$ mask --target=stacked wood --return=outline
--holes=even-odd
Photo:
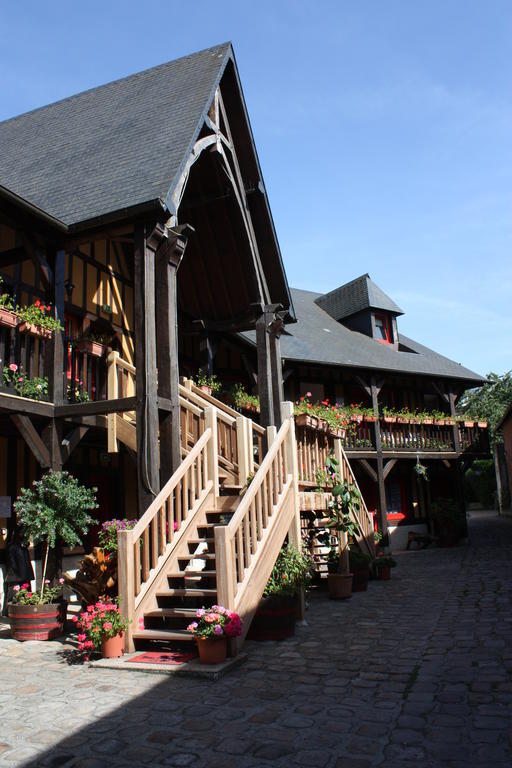
[[[113,597],[117,596],[117,555],[106,553],[101,547],[94,547],[91,553],[86,555],[79,564],[79,568],[74,577],[68,572],[63,575],[67,585],[82,598],[84,604],[89,605],[96,603],[100,597],[108,596]]]

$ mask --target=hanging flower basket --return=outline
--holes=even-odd
[[[18,325],[20,321],[19,316],[15,313],[9,310],[2,307],[0,310],[0,326],[14,328]]]
[[[97,341],[93,341],[89,339],[82,338],[78,341],[77,346],[78,351],[87,353],[90,356],[99,358],[104,356],[107,350],[107,345],[101,343]]]
[[[50,329],[39,326],[25,321],[21,323],[18,327],[18,331],[21,333],[25,333],[39,338],[46,339],[51,339],[54,332]]]

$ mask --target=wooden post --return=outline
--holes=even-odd
[[[135,608],[134,571],[133,543],[131,537],[131,531],[127,530],[119,530],[117,534],[118,548],[118,587],[120,610],[122,615],[131,621],[125,633],[125,652],[130,653],[135,650],[132,636],[134,627],[133,623]]]
[[[186,228],[182,227],[178,230],[170,230],[163,227],[156,227],[153,234],[157,242],[156,259],[156,312],[158,317],[157,340],[158,394],[170,402],[170,410],[160,411],[160,480],[162,487],[178,468],[181,462],[180,423],[177,308],[177,272],[184,254],[187,240],[182,232]]]
[[[382,546],[385,551],[388,551],[390,544],[388,530],[385,484],[381,435],[380,429],[378,395],[381,387],[377,387],[375,375],[371,380],[371,392],[373,409],[377,419],[374,424],[375,432],[375,442],[377,461],[377,476],[379,503],[378,526],[382,536]]]
[[[273,423],[279,428],[282,422],[282,408],[284,396],[283,391],[283,385],[282,366],[280,348],[280,336],[284,326],[281,318],[278,315],[270,325],[269,332],[270,361],[271,371],[273,411],[274,417]]]
[[[274,424],[274,417],[270,344],[270,340],[268,329],[270,323],[273,315],[265,310],[256,322],[257,364],[258,362],[258,393],[260,404],[260,422],[262,426],[267,427]]]
[[[464,523],[465,537],[468,532],[467,524],[466,509],[464,495],[464,475],[462,467],[462,452],[459,427],[457,422],[453,425],[454,446],[457,456],[455,463],[455,486],[459,510],[464,519]],[[449,398],[450,414],[452,417],[456,417],[456,393],[451,390],[448,394]]]
[[[236,420],[237,446],[237,458],[239,470],[239,484],[243,486],[247,483],[247,479],[250,473],[249,464],[249,447],[247,439],[248,437],[246,425],[247,418],[243,416],[238,416]]]
[[[289,541],[300,551],[302,551],[302,542],[301,527],[300,506],[297,446],[295,431],[294,408],[292,402],[286,401],[282,403],[281,412],[282,422],[289,418],[290,425],[285,448],[287,455],[288,470],[292,475],[293,491],[294,517],[288,532]],[[305,613],[305,597],[304,590],[300,591],[298,604],[298,618],[303,620]]]
[[[246,441],[248,453],[248,474],[253,476],[255,471],[254,452],[253,423],[251,419],[244,417],[245,421],[246,437]]]
[[[233,611],[235,606],[235,599],[233,575],[235,567],[235,563],[233,562],[231,540],[227,526],[217,526],[214,528],[216,563],[217,585],[217,603]]]
[[[50,376],[52,400],[55,405],[60,405],[67,401],[67,393],[65,392],[64,373],[64,338],[63,331],[54,331],[52,340],[50,344]],[[65,282],[65,250],[58,250],[55,255],[54,286],[54,316],[64,327]]]
[[[159,491],[159,457],[158,432],[156,338],[155,319],[155,238],[151,239],[153,232],[148,233],[146,228],[140,227],[135,231],[134,264],[134,304],[135,326],[135,362],[137,370],[136,381],[136,419],[138,498],[139,515],[143,514]]]
[[[117,361],[119,358],[119,352],[115,351],[111,351],[108,356],[107,361],[108,368],[107,379],[107,400],[117,399],[119,396],[119,389],[117,365]],[[116,423],[117,413],[111,413],[107,415],[107,430],[108,452],[117,453],[119,449],[118,445]]]
[[[215,500],[219,497],[219,475],[218,452],[217,417],[217,408],[213,406],[209,406],[204,409],[205,417],[205,429],[211,428],[212,434],[208,442],[207,451],[208,479],[213,481],[213,488]]]

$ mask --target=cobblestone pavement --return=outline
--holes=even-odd
[[[299,628],[294,639],[281,643],[248,643],[249,661],[217,682],[67,665],[61,656],[63,646],[58,643],[20,643],[0,639],[0,766],[96,768],[107,766],[192,766],[198,768],[307,766],[313,768],[410,768],[479,766],[487,768],[512,765],[512,659],[511,564],[512,520],[476,513],[469,522],[472,545],[399,554],[391,582],[371,582],[367,593],[356,594],[349,602],[331,602],[322,594],[313,595],[307,615],[308,626]]]

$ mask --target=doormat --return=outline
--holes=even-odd
[[[196,652],[186,652],[172,651],[170,652],[144,652],[130,659],[126,659],[127,663],[133,662],[138,663],[162,664],[169,665],[177,665],[187,663],[198,657]]]

